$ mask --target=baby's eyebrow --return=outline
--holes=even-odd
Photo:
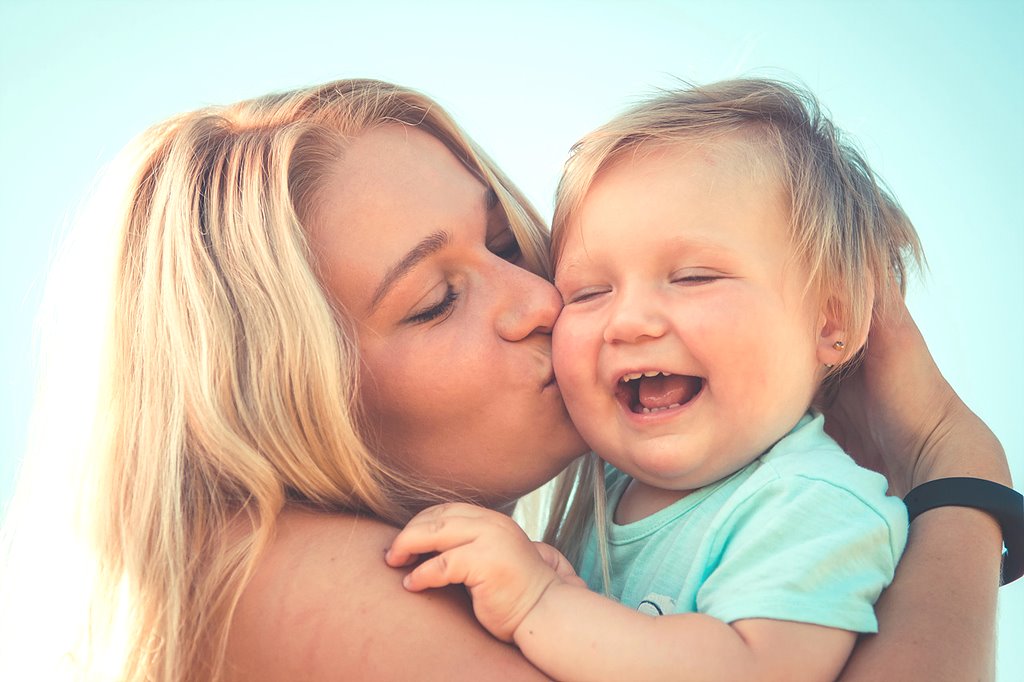
[[[564,258],[555,263],[554,278],[554,282],[557,288],[560,282],[564,285],[566,280],[579,276],[580,272],[584,270],[584,266],[579,259],[569,258]]]
[[[451,235],[447,231],[439,230],[429,235],[422,240],[408,252],[395,264],[389,269],[376,289],[369,307],[371,312],[375,309],[398,281],[405,276],[420,262],[425,258],[449,245],[451,241]]]

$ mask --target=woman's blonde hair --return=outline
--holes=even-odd
[[[303,226],[316,219],[324,183],[352,138],[369,129],[387,124],[416,127],[436,137],[499,197],[529,268],[547,275],[547,233],[538,215],[516,188],[435,103],[415,91],[373,80],[347,80],[180,115],[149,130],[139,138],[122,213],[112,222],[117,228],[113,291],[96,423],[91,430],[81,508],[96,564],[87,638],[73,662],[76,676],[100,675],[129,680],[217,679],[222,673],[230,621],[243,589],[273,531],[276,516],[287,500],[326,510],[364,512],[399,525],[425,505],[455,498],[455,493],[429,485],[376,456],[360,413],[358,348],[351,323],[323,292]],[[97,672],[96,651],[115,649],[115,665]]]
[[[808,267],[807,293],[829,303],[839,329],[844,329],[849,355],[826,377],[830,385],[853,366],[867,335],[873,310],[883,309],[903,295],[908,268],[923,261],[919,239],[908,218],[850,141],[833,125],[811,93],[797,86],[766,79],[733,79],[698,87],[664,91],[630,109],[584,137],[573,148],[559,185],[552,227],[552,252],[556,263],[569,228],[597,176],[624,157],[651,148],[681,143],[713,144],[724,140],[749,145],[759,164],[781,183],[790,210],[791,238],[795,253]],[[600,507],[597,523],[603,523],[603,472],[593,456],[583,466],[574,497],[570,478],[554,501],[555,507],[546,537],[574,557],[578,552],[592,498]]]

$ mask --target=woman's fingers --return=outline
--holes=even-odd
[[[1002,449],[991,430],[966,406],[941,374],[916,324],[902,300],[876,312],[862,365],[843,380],[835,402],[826,408],[827,430],[860,464],[884,473],[889,480],[891,493],[902,495],[921,482],[944,476],[973,475],[1001,481],[1009,477]]]

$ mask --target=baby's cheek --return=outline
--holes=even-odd
[[[552,360],[555,373],[564,402],[574,423],[586,440],[592,437],[594,424],[590,423],[596,412],[599,392],[596,385],[597,365],[601,344],[599,336],[595,342],[591,327],[583,315],[567,315],[563,312],[552,331]]]
[[[593,360],[588,352],[588,347],[592,342],[586,330],[586,325],[576,316],[563,310],[552,331],[552,362],[555,373],[561,385],[563,381],[578,377]]]

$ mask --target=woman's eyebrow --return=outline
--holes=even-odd
[[[371,312],[375,309],[395,284],[420,262],[425,258],[449,245],[451,241],[451,235],[447,231],[439,230],[429,235],[422,240],[407,253],[395,264],[387,272],[376,289],[369,307]]]

